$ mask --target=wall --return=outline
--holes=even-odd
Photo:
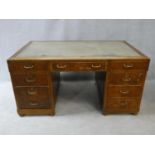
[[[155,74],[154,70],[155,64],[155,60],[154,62],[155,56],[154,52],[155,46],[155,20],[114,20],[109,20],[0,20],[0,80],[9,80],[9,76],[6,61],[6,59],[10,57],[18,49],[31,40],[97,40],[95,39],[102,40],[125,40],[132,44],[146,54],[151,57],[151,63],[148,78],[150,80],[155,78]]]

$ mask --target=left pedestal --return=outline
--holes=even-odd
[[[54,86],[54,76],[50,71],[49,66],[49,62],[47,61],[22,61],[8,60],[8,65],[12,81],[13,88],[17,106],[17,111],[20,116],[29,115],[54,115],[55,113],[55,108],[56,94]]]

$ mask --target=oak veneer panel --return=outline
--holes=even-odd
[[[120,98],[114,99],[116,98],[110,98],[107,104],[106,105],[106,110],[103,109],[103,114],[106,114],[104,115],[109,114],[134,114],[134,115],[138,113],[139,111],[140,105],[140,101],[142,101],[138,98]]]
[[[120,60],[122,61],[118,60],[114,60],[109,62],[109,67],[107,67],[111,70],[146,70],[148,69],[149,61],[150,60]]]
[[[141,86],[119,86],[112,85],[108,86],[108,90],[107,90],[109,98],[110,97],[140,97],[141,93],[143,89],[143,87]]]
[[[115,110],[120,110],[118,109],[124,110],[128,110],[135,109],[136,107],[136,110],[139,105],[139,101],[140,102],[139,98],[109,98],[108,101],[107,108]]]
[[[42,101],[41,103],[40,99],[38,102],[34,101],[36,102],[32,101],[24,102],[23,101],[19,104],[19,108],[22,109],[48,109],[52,106],[51,105],[49,101],[45,102],[47,101]]]
[[[51,116],[55,115],[55,112],[53,108],[43,109],[35,108],[37,109],[24,109],[18,108],[17,111],[20,116],[31,115],[51,115],[49,116],[53,115]]]
[[[106,70],[106,62],[102,61],[104,62],[97,63],[99,62],[75,62],[77,63],[73,62],[69,62],[71,63],[65,62],[61,62],[53,63],[51,68],[52,68],[53,71],[102,71]]]
[[[17,96],[20,101],[21,99],[21,102],[25,100],[28,101],[28,100],[33,101],[40,101],[38,100],[46,101],[44,100],[48,101],[49,100],[49,96],[48,89],[47,87],[15,87],[15,91]]]
[[[36,73],[47,72],[49,70],[49,66],[47,61],[12,61],[8,60],[8,64],[10,72],[12,72],[12,74],[16,74],[16,73],[20,74],[31,73]]]
[[[39,76],[35,74],[14,74],[16,75],[12,75],[12,81],[14,84],[14,86],[48,86],[48,75],[46,74],[40,74]]]
[[[146,74],[146,71],[140,70],[136,70],[138,71],[113,71],[109,73],[108,83],[114,85],[140,85],[144,83]]]

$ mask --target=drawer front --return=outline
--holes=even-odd
[[[128,60],[125,61],[121,60],[123,61],[118,60],[120,61],[113,60],[115,61],[110,61],[109,64],[109,69],[112,70],[123,70],[121,69],[126,70],[131,70],[135,69],[139,70],[137,69],[143,70],[147,70],[148,68],[148,66],[149,62],[147,61],[137,61],[139,60],[135,61],[128,61],[130,60],[126,61]]]
[[[135,85],[142,84],[145,80],[146,72],[144,71],[131,71],[133,72],[129,71],[120,72],[118,71],[119,72],[112,71],[114,72],[110,72],[108,78],[108,80],[109,84],[120,85],[127,84],[131,85]]]
[[[134,109],[138,109],[140,101],[140,99],[138,98],[111,98],[109,99],[108,100],[108,104],[107,102],[106,108],[110,109],[119,110],[127,110]]]
[[[50,102],[47,102],[43,101],[45,102],[41,102],[33,101],[34,102],[30,101],[26,101],[28,102],[23,102],[19,103],[18,107],[21,109],[46,109],[50,108]]]
[[[57,71],[103,71],[107,68],[106,67],[105,63],[94,63],[96,62],[92,63],[88,63],[78,62],[76,63],[53,63],[52,68],[52,70]]]
[[[13,74],[20,73],[25,73],[40,72],[47,72],[48,70],[48,62],[44,61],[11,61],[9,62],[8,63],[10,72]]]
[[[36,74],[38,75],[32,74],[21,74],[23,75],[19,74],[15,74],[17,75],[12,75],[12,79],[14,86],[32,86],[36,85],[43,86],[47,86],[48,84],[48,75],[45,75],[43,74],[44,75],[40,75]]]
[[[49,93],[48,88],[44,87],[16,87],[15,90],[15,94],[17,101],[19,107],[21,108],[28,107],[32,108],[33,107],[35,108],[40,107],[45,108],[49,107]]]
[[[142,86],[109,86],[108,89],[108,96],[111,97],[139,97],[141,95],[142,91]]]

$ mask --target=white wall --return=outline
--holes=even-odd
[[[9,57],[18,49],[31,40],[93,40],[97,39],[101,40],[126,40],[132,44],[146,54],[151,57],[151,62],[149,74],[148,79],[155,79],[155,74],[154,70],[155,64],[154,60],[155,60],[155,20],[0,20],[0,80],[9,80],[9,76],[7,67],[6,60]]]

